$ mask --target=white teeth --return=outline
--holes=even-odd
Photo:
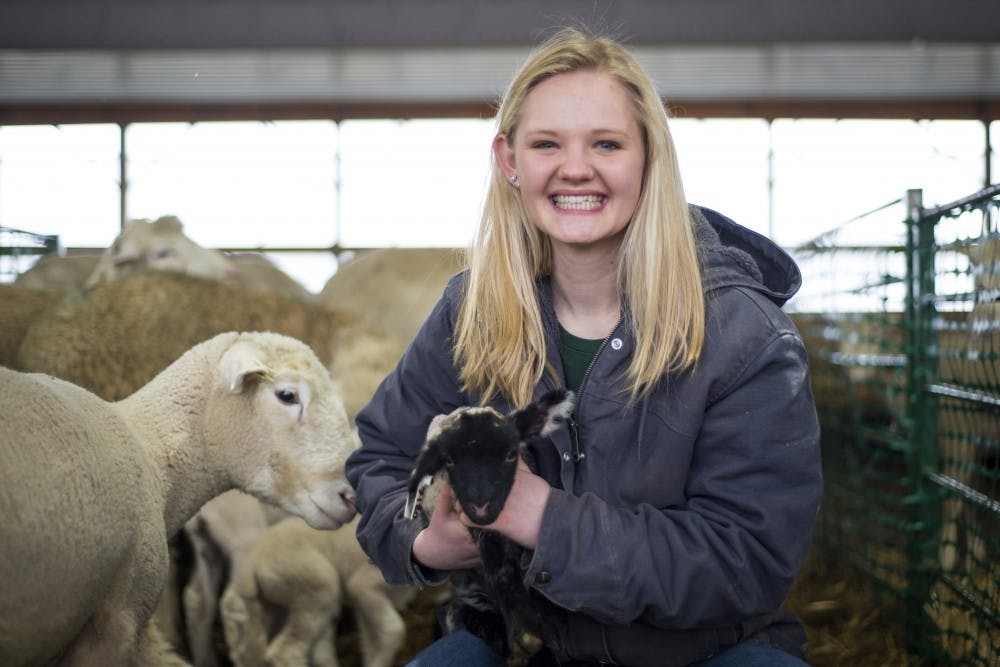
[[[598,195],[555,195],[553,198],[554,204],[559,208],[577,210],[589,210],[599,208],[604,198]]]

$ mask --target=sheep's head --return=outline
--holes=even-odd
[[[419,508],[429,516],[436,497],[436,486],[446,479],[463,511],[470,519],[482,525],[493,523],[500,514],[513,483],[519,454],[532,438],[550,433],[569,415],[573,405],[573,393],[563,389],[550,392],[533,404],[504,415],[490,408],[461,407],[446,415],[438,415],[431,422],[424,445],[417,459],[409,481],[407,503],[404,511],[407,517],[414,519]]]
[[[327,371],[309,347],[295,339],[271,333],[242,334],[222,355],[219,366],[225,397],[213,413],[215,437],[209,442],[224,443],[218,448],[226,450],[225,463],[239,488],[303,518],[314,528],[334,529],[354,516],[353,492],[342,476],[345,459],[359,444],[356,433],[347,417],[342,400]]]
[[[152,222],[142,219],[131,220],[101,257],[94,271],[85,284],[90,287],[103,282],[119,279],[140,271],[151,270],[179,272],[211,279],[230,281],[236,278],[236,268],[222,253],[199,245],[184,233],[181,221],[176,216],[163,216]]]

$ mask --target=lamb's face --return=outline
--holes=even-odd
[[[464,513],[475,522],[482,525],[493,523],[501,512],[512,485],[516,470],[520,443],[518,431],[511,420],[493,410],[472,408],[460,411],[446,428],[439,433],[443,462],[450,486]]]
[[[353,492],[342,476],[346,458],[360,443],[347,417],[343,404],[326,369],[304,344],[282,336],[284,347],[259,348],[236,343],[223,358],[223,374],[232,377],[230,389],[246,402],[242,410],[234,408],[232,416],[244,420],[244,424],[233,427],[242,440],[232,444],[236,457],[230,464],[240,473],[235,481],[241,488],[304,519],[314,528],[335,529],[354,516]]]
[[[490,408],[461,407],[446,415],[438,415],[431,422],[424,445],[417,458],[410,478],[404,516],[411,519],[419,514],[430,515],[436,502],[437,488],[446,477],[464,513],[479,525],[490,525],[499,516],[512,486],[522,446],[533,437],[549,434],[570,415],[575,397],[566,389],[556,389],[542,396],[538,401],[505,416]]]

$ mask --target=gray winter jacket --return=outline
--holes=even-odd
[[[681,665],[704,659],[739,641],[757,641],[803,655],[805,636],[795,618],[778,610],[805,557],[822,488],[818,428],[803,341],[781,307],[797,290],[802,278],[792,259],[771,241],[708,209],[693,207],[707,303],[706,339],[698,364],[691,371],[666,376],[649,396],[630,408],[622,395],[623,379],[635,342],[626,317],[603,344],[580,389],[571,421],[535,446],[540,474],[554,487],[543,517],[537,546],[525,575],[527,584],[567,611],[568,659],[626,665]],[[411,545],[421,526],[402,517],[407,477],[432,417],[478,401],[460,390],[450,342],[463,290],[462,274],[455,278],[401,360],[356,419],[363,445],[347,462],[347,477],[357,491],[359,541],[391,583],[437,583],[447,575],[417,567],[411,557]],[[558,327],[547,279],[537,286],[548,340],[548,361],[560,371]],[[536,389],[536,397],[555,386],[557,380],[546,376]],[[503,412],[514,406],[494,403]]]

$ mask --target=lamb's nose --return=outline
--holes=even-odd
[[[485,517],[489,511],[490,503],[488,502],[481,505],[471,504],[475,515],[475,518],[480,519]]]

